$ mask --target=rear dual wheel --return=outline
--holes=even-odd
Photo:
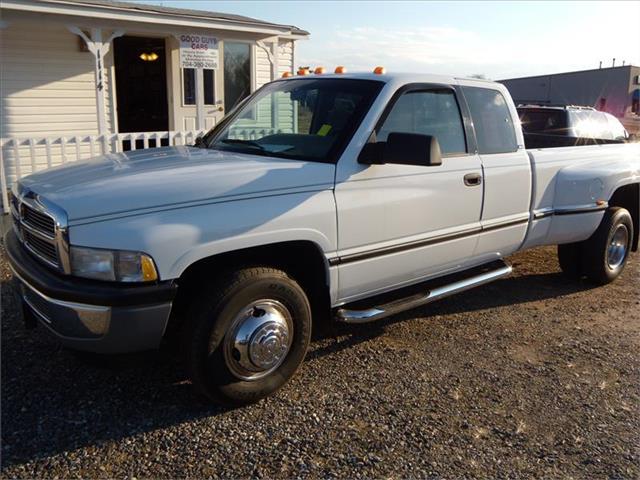
[[[601,223],[595,233],[588,239],[582,242],[560,245],[558,247],[558,256],[561,269],[567,275],[574,278],[585,276],[594,283],[605,284],[612,282],[622,273],[628,258],[634,236],[633,222],[630,214],[626,209],[619,207],[612,207],[607,209]]]
[[[242,269],[225,275],[216,282],[204,288],[201,296],[190,309],[183,339],[183,352],[187,369],[196,389],[211,400],[228,405],[241,405],[255,402],[275,392],[291,378],[303,361],[311,337],[311,309],[305,293],[299,285],[284,272],[273,268],[258,267]]]

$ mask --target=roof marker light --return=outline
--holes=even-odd
[[[282,78],[287,78],[292,76],[294,74],[290,73],[292,72],[286,71],[282,74]]]
[[[343,66],[337,66],[334,73],[339,74],[343,74],[347,72],[347,69]]]
[[[386,70],[385,67],[379,66],[377,66],[373,71],[374,74],[380,75],[385,74]]]
[[[310,73],[308,68],[300,68],[297,73],[299,75],[303,75],[301,76],[308,75]]]
[[[314,74],[320,75],[325,73],[325,68],[321,66],[319,66],[314,70]]]

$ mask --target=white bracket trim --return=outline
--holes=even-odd
[[[115,38],[125,35],[125,30],[117,30],[113,31],[106,41],[102,41],[102,30],[97,28],[91,28],[91,38],[88,37],[83,30],[74,25],[67,25],[67,29],[72,33],[81,37],[87,46],[88,50],[94,55],[95,64],[94,64],[98,129],[98,133],[101,135],[107,134],[105,107],[104,76],[104,59],[106,55],[110,50],[111,43]]]
[[[271,81],[277,80],[278,76],[278,41],[277,39],[272,42],[270,47],[263,41],[256,41],[256,45],[262,49],[266,54],[269,61],[271,65]]]

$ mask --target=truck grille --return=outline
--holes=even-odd
[[[58,258],[56,246],[52,243],[33,234],[28,229],[23,229],[22,233],[24,242],[35,254],[58,266]]]
[[[61,269],[60,255],[58,251],[56,235],[56,222],[53,216],[44,211],[38,202],[31,202],[27,199],[19,199],[12,195],[11,198],[11,210],[13,218],[14,228],[22,242],[29,251],[45,263],[57,269]],[[36,205],[41,208],[35,208]]]
[[[27,205],[22,205],[22,218],[23,222],[53,239],[55,238],[55,222],[51,217],[32,208]]]

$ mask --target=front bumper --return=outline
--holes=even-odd
[[[162,282],[152,285],[131,285],[100,282],[63,276],[50,270],[32,257],[20,243],[14,232],[10,231],[4,240],[10,266],[13,272],[17,291],[26,313],[32,315],[66,346],[75,349],[100,353],[120,353],[147,350],[159,347],[168,321],[177,288],[173,282]]]

